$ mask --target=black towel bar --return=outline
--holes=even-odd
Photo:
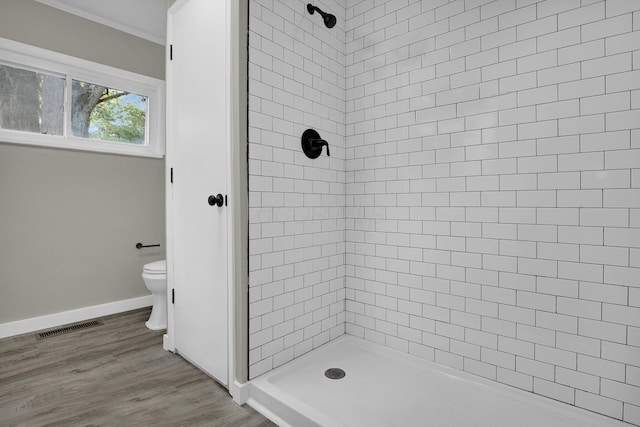
[[[160,245],[161,244],[148,245],[144,245],[140,242],[135,245],[135,246],[137,249],[153,247],[159,247]]]

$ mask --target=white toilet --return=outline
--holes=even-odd
[[[148,290],[152,293],[153,299],[153,305],[151,314],[148,320],[145,324],[150,330],[159,330],[167,328],[167,297],[166,274],[166,260],[162,260],[146,264],[143,269],[142,277]]]

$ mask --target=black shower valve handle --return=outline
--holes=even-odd
[[[311,141],[312,143],[317,144],[321,147],[324,146],[326,146],[326,150],[327,156],[331,156],[330,155],[329,145],[328,142],[322,139],[315,139]]]
[[[321,155],[323,146],[326,146],[327,150],[327,156],[330,156],[329,145],[327,141],[321,138],[317,131],[313,129],[307,129],[303,134],[301,138],[301,145],[304,153],[308,158],[312,159],[316,159]]]

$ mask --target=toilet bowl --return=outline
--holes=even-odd
[[[166,260],[160,260],[144,265],[142,277],[148,290],[152,293],[153,301],[153,305],[151,314],[147,322],[145,323],[146,327],[152,330],[167,329],[167,309]]]

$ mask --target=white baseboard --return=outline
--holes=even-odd
[[[145,307],[152,306],[153,302],[152,295],[141,297],[77,309],[38,317],[21,320],[0,324],[0,338],[8,337],[33,332],[58,326],[123,312]]]

